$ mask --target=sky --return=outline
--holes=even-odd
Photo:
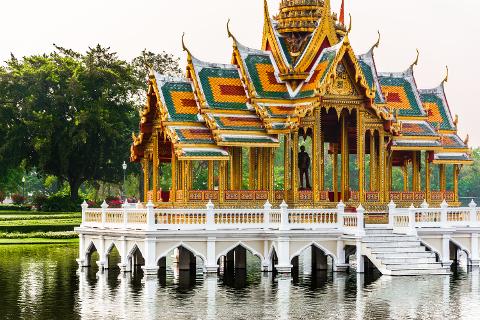
[[[129,0],[42,0],[4,0],[2,3],[0,61],[6,61],[13,52],[17,57],[53,51],[52,43],[80,51],[84,51],[98,43],[110,47],[126,60],[138,56],[143,48],[156,52],[166,51],[180,58],[182,69],[186,63],[181,44],[181,34],[185,32],[185,40],[192,54],[203,60],[228,64],[231,58],[232,44],[226,33],[226,21],[231,18],[231,30],[240,42],[250,47],[260,48],[263,26],[263,0]],[[445,66],[449,65],[450,75],[446,88],[447,95],[452,113],[459,115],[459,133],[462,139],[470,133],[470,146],[480,146],[480,112],[477,94],[480,90],[479,36],[480,32],[480,1],[476,0],[345,0],[346,15],[351,14],[353,28],[349,38],[357,55],[366,52],[377,41],[377,29],[382,33],[381,45],[375,52],[378,71],[390,72],[403,71],[414,61],[417,47],[420,51],[419,65],[414,69],[418,88],[435,88],[445,76]],[[271,15],[276,14],[280,0],[268,0]],[[332,10],[338,12],[341,0],[332,0]]]

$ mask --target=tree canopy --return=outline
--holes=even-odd
[[[158,55],[144,51],[141,56],[130,62],[124,61],[108,48],[99,45],[82,53],[56,46],[51,54],[35,55],[18,59],[13,55],[0,70],[0,133],[3,137],[3,143],[0,147],[0,176],[23,162],[27,170],[34,168],[41,173],[55,176],[69,184],[72,201],[77,199],[79,187],[86,181],[120,182],[122,177],[121,163],[129,158],[129,152],[131,133],[138,125],[138,95],[146,89],[145,66],[145,56],[153,64],[164,71],[178,72],[178,62],[171,56],[164,53]]]

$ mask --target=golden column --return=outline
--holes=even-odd
[[[321,152],[320,150],[322,146],[321,139],[321,111],[320,107],[315,109],[314,114],[315,119],[314,124],[313,130],[312,149],[312,177],[313,199],[315,203],[320,202],[320,179],[321,169]]]
[[[293,155],[291,156],[293,157],[292,162],[292,173],[291,182],[293,197],[293,203],[297,203],[299,199],[299,180],[298,159],[298,153],[299,135],[297,130],[293,134],[293,142],[292,151]]]
[[[412,155],[412,191],[416,191],[418,183],[417,166],[418,166],[417,159],[417,152],[413,150]]]
[[[288,192],[291,188],[291,175],[292,171],[291,170],[291,134],[289,133],[284,135],[284,192],[284,197],[285,201],[288,201]]]
[[[431,180],[431,172],[429,158],[429,152],[426,152],[425,155],[425,197],[427,201],[430,201]]]
[[[177,159],[173,148],[172,147],[171,166],[171,183],[170,196],[169,200],[170,202],[174,202],[176,201],[177,181],[178,178],[177,173]]]
[[[376,191],[376,163],[376,159],[375,138],[375,131],[372,129],[369,130],[370,134],[369,136],[370,138],[370,191]]]
[[[269,166],[268,179],[269,183],[268,185],[270,198],[270,202],[273,202],[275,199],[275,194],[274,185],[275,181],[274,176],[275,153],[275,149],[273,148],[269,148]]]
[[[332,162],[332,184],[334,195],[334,201],[336,204],[339,200],[338,193],[338,144],[331,144],[333,145]]]
[[[219,201],[220,203],[224,203],[226,186],[227,182],[226,180],[227,172],[227,162],[225,161],[219,161]]]
[[[257,159],[256,157],[257,169],[256,167],[257,175],[256,190],[263,190],[264,187],[263,182],[263,150],[264,152],[263,148],[257,148]]]
[[[153,177],[152,186],[153,193],[152,196],[152,200],[153,202],[157,202],[158,181],[159,161],[158,152],[159,154],[158,145],[158,133],[157,131],[153,137],[153,164],[152,173]]]
[[[341,184],[342,200],[345,202],[349,200],[349,154],[348,137],[348,133],[347,112],[343,112],[341,118],[341,176]]]
[[[210,190],[214,190],[214,162],[213,160],[209,160],[208,163],[208,182],[207,189]]]
[[[271,149],[269,148],[264,148],[263,151],[263,170],[262,179],[263,189],[261,190],[269,190],[269,185],[271,177],[269,176],[270,174],[270,163]]]
[[[148,202],[148,194],[150,186],[149,173],[149,162],[148,157],[145,157],[142,161],[143,172],[144,182],[144,202]]]
[[[256,188],[256,171],[257,163],[256,165],[257,157],[257,148],[255,148],[251,147],[250,149],[249,147],[249,190],[255,190]]]
[[[458,186],[459,180],[460,166],[456,164],[454,165],[453,166],[453,180],[454,202],[459,202],[459,184]]]
[[[357,152],[358,170],[359,178],[358,176],[359,184],[359,198],[361,203],[363,203],[365,198],[365,166],[364,162],[365,152],[364,146],[365,134],[363,127],[363,113],[357,108]]]
[[[445,192],[446,190],[446,165],[444,164],[440,164],[439,167],[439,174],[440,182],[439,180],[440,186],[440,190],[441,192]]]
[[[403,176],[404,192],[408,192],[409,190],[409,179],[408,166],[408,162],[406,159],[404,162],[403,168],[402,166],[403,172]]]
[[[386,177],[386,156],[385,143],[384,130],[380,129],[379,134],[379,166],[378,164],[379,172],[379,178],[378,182],[379,182],[378,188],[380,192],[380,200],[381,202],[385,202],[387,198],[386,193],[386,189],[387,184]]]

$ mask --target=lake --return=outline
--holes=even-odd
[[[401,277],[397,278],[383,277],[376,274],[358,275],[354,273],[301,272],[293,277],[275,277],[271,274],[262,274],[249,256],[248,272],[238,272],[234,275],[205,276],[201,274],[181,273],[169,269],[158,276],[144,276],[141,270],[124,275],[115,269],[100,273],[97,267],[79,270],[76,261],[78,247],[74,245],[0,245],[0,319],[209,319],[439,319],[480,319],[480,275],[478,269],[468,272],[461,268],[450,276]]]

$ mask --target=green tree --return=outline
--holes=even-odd
[[[98,46],[82,54],[58,46],[53,53],[26,57],[20,60],[13,56],[7,62],[6,67],[0,70],[1,116],[2,125],[6,127],[3,147],[0,149],[2,163],[17,164],[24,160],[27,170],[35,167],[41,173],[55,176],[69,183],[71,200],[77,200],[79,188],[83,182],[90,180],[99,180],[113,182],[120,181],[122,160],[128,159],[130,135],[138,120],[131,97],[138,89],[138,81],[135,77],[132,65],[118,58],[109,48]]]

